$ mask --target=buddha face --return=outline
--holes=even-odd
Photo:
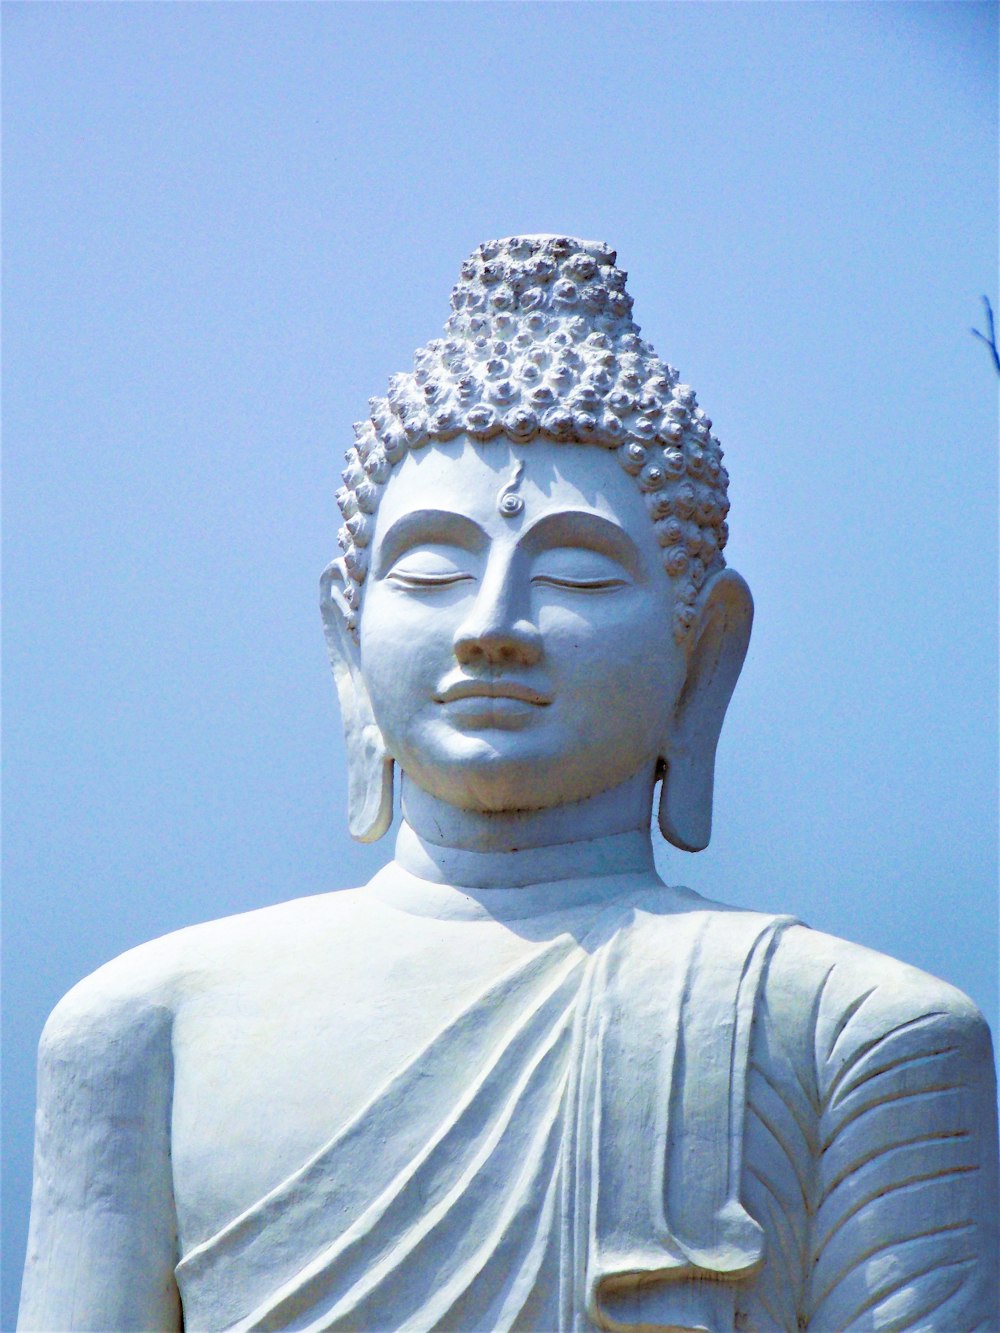
[[[651,780],[687,669],[686,654],[671,632],[674,592],[639,488],[610,455],[596,447],[536,441],[523,450],[500,438],[485,444],[462,437],[408,454],[394,470],[378,509],[361,620],[361,669],[388,753],[416,785],[459,808],[483,811],[529,810],[580,801],[647,771]]]

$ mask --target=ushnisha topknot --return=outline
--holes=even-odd
[[[560,442],[603,446],[614,453],[642,490],[661,546],[666,571],[678,584],[673,630],[680,641],[693,622],[692,606],[708,573],[723,566],[729,504],[722,450],[694,393],[640,336],[615,252],[603,243],[552,235],[532,235],[485,242],[464,262],[443,336],[415,352],[413,371],[392,376],[386,396],[369,400],[370,417],[354,426],[356,443],[349,451],[337,500],[345,521],[339,533],[351,630],[355,633],[376,509],[393,466],[409,451],[465,433],[481,442],[500,435],[523,447],[539,436]]]

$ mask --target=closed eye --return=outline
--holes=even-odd
[[[540,585],[571,590],[595,592],[611,591],[629,586],[629,580],[618,577],[603,577],[591,578],[560,576],[541,574],[533,577],[532,582]]]
[[[577,593],[611,593],[631,586],[633,582],[630,572],[619,559],[607,552],[583,545],[550,546],[538,552],[532,567],[532,584]]]
[[[448,588],[474,579],[473,565],[475,560],[468,551],[451,544],[430,542],[411,547],[396,559],[384,577],[402,590],[417,592]]]
[[[415,589],[448,586],[471,580],[473,576],[467,573],[457,571],[436,573],[399,570],[393,570],[386,578],[404,588]]]

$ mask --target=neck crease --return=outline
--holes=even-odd
[[[648,831],[636,830],[573,842],[505,851],[474,851],[428,842],[403,821],[397,835],[395,863],[419,879],[434,883],[476,888],[519,889],[530,885],[569,880],[575,881],[632,874],[655,874],[651,841]]]

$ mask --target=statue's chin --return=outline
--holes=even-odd
[[[521,750],[483,733],[475,737],[463,736],[460,744],[448,745],[449,755],[436,755],[431,763],[426,755],[401,762],[404,778],[425,794],[460,811],[491,815],[501,815],[551,810],[580,804],[639,777],[634,760],[625,767],[596,762],[597,756],[578,753],[545,754],[533,748]],[[650,792],[656,757],[651,756],[640,765],[644,779],[648,772]]]
[[[479,755],[465,754],[460,761],[446,765],[404,767],[404,773],[422,792],[459,810],[489,814],[501,814],[555,807],[582,798],[564,790],[561,784],[546,779],[545,767],[511,757],[491,748],[488,741],[482,741]]]

